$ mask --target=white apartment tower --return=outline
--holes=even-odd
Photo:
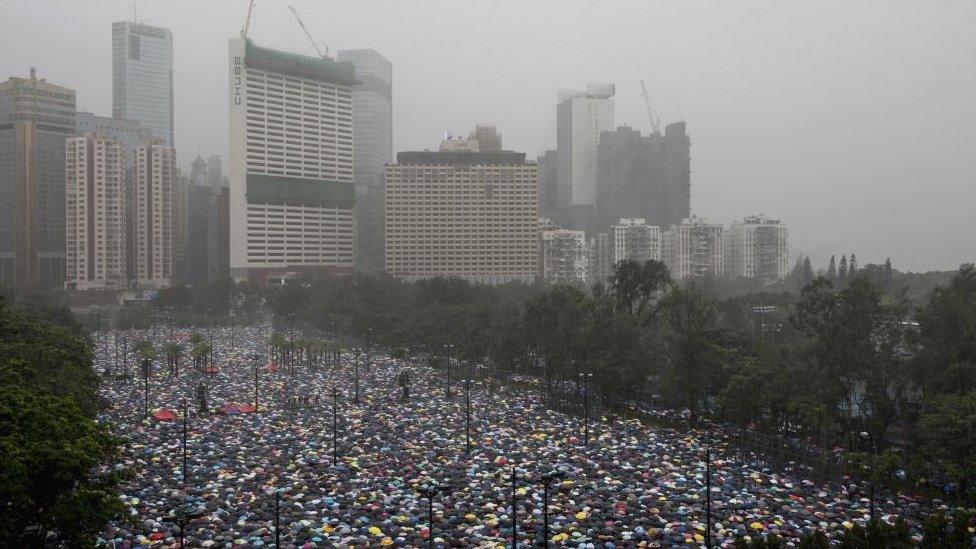
[[[557,109],[557,207],[564,211],[581,208],[592,208],[596,207],[597,173],[597,153],[601,132],[614,130],[614,101],[615,85],[609,84],[589,83],[585,91],[560,91]]]
[[[161,139],[171,146],[174,142],[173,75],[173,38],[170,30],[142,23],[123,21],[112,24],[113,86],[113,118],[136,121],[149,131],[154,138]]]
[[[477,152],[472,151],[424,152],[399,152],[397,164],[386,167],[385,226],[385,270],[394,277],[411,280],[441,276],[458,277],[477,282],[494,283],[535,280],[539,273],[538,166],[525,161],[525,154],[507,151]]]
[[[237,280],[249,279],[257,283],[311,269],[350,272],[353,266],[355,188],[354,184],[353,105],[354,65],[255,46],[249,39],[230,39],[229,71],[230,139],[229,175],[230,185],[230,275]]]
[[[760,216],[746,216],[741,222],[733,222],[725,235],[725,272],[729,277],[754,279],[765,284],[769,284],[786,277],[789,271],[788,228],[779,221]]]
[[[548,226],[543,226],[541,230],[541,242],[540,251],[541,273],[543,279],[555,283],[588,283],[590,279],[590,258],[591,252],[586,238],[585,231]]]
[[[134,157],[134,194],[133,198],[135,219],[135,274],[137,287],[148,289],[157,289],[169,287],[173,284],[176,255],[175,244],[175,225],[179,222],[177,207],[178,195],[175,150],[163,140],[151,140],[137,145]]]
[[[120,141],[95,133],[88,133],[83,136],[66,139],[65,192],[66,216],[66,288],[72,290],[120,290],[126,287],[125,177],[124,148]]]
[[[633,260],[642,264],[650,260],[661,261],[661,236],[659,227],[646,224],[646,220],[642,218],[621,218],[617,224],[612,226],[610,232],[613,245],[613,264],[626,260]]]
[[[721,224],[708,223],[697,217],[693,216],[680,224],[671,226],[662,236],[662,255],[673,279],[682,280],[691,278],[718,277],[724,276],[723,228]]]

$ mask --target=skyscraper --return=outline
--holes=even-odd
[[[549,150],[538,156],[538,164],[540,177],[539,190],[539,200],[540,216],[548,218],[552,218],[556,216],[558,212],[557,205],[557,154],[556,150]]]
[[[75,135],[75,90],[52,84],[37,78],[32,68],[30,78],[12,78],[0,84],[0,281],[24,289],[53,288],[63,286],[65,271],[65,139]]]
[[[539,272],[538,172],[536,164],[525,162],[525,154],[508,151],[481,152],[462,150],[438,152],[399,152],[397,164],[386,167],[386,271],[394,277],[410,280],[440,276],[454,276],[477,282],[490,283],[534,280]]]
[[[349,273],[353,267],[354,207],[355,203],[352,88],[356,81],[353,64],[258,47],[248,39],[234,38],[229,43],[230,157],[229,161],[231,277],[239,280],[249,279],[261,285],[271,276],[282,277],[315,268]]]
[[[179,221],[177,203],[178,199],[177,176],[175,162],[175,150],[162,140],[150,140],[139,145],[135,151],[134,174],[134,208],[136,217],[135,228],[135,267],[136,283],[139,288],[156,289],[170,287],[174,283],[176,264],[176,225]]]
[[[99,133],[92,132],[80,137],[66,139],[66,288],[78,290],[118,290],[126,287],[126,249],[125,200],[123,144],[117,140]]]
[[[384,229],[382,199],[384,191],[384,166],[393,161],[392,136],[392,67],[389,61],[372,49],[338,50],[337,60],[351,62],[355,68],[356,83],[353,89],[354,177],[356,192],[356,268],[367,272],[382,270]]]
[[[597,210],[601,225],[610,224],[621,218],[643,217],[649,225],[668,226],[679,223],[690,216],[689,172],[690,152],[684,122],[667,125],[664,137],[659,133],[643,136],[637,131],[625,126],[601,134],[597,157]]]
[[[133,174],[134,152],[139,143],[151,138],[151,133],[137,121],[98,116],[89,112],[78,112],[76,119],[77,136],[83,136],[90,132],[95,132],[121,142],[124,168],[124,202],[126,230],[125,240],[126,252],[126,279],[130,281],[135,279],[135,249],[135,226]]]
[[[590,83],[585,91],[560,91],[557,109],[557,204],[560,210],[563,223],[569,222],[576,226],[593,224],[592,213],[596,204],[597,150],[601,133],[614,129],[614,85]]]
[[[124,21],[112,24],[113,62],[113,118],[137,121],[150,132],[152,137],[164,140],[171,147],[174,141],[173,82],[173,44],[172,33],[167,29],[140,23]]]
[[[567,229],[551,226],[543,226],[541,230],[540,247],[540,273],[543,279],[555,283],[578,284],[585,284],[589,282],[591,253],[584,231]]]
[[[186,236],[185,267],[183,273],[185,283],[195,286],[204,287],[229,278],[228,221],[228,187],[222,183],[221,168],[221,157],[212,155],[205,163],[199,156],[192,164],[192,168],[186,189],[185,232]]]

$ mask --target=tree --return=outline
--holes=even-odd
[[[618,263],[610,280],[610,287],[618,309],[626,312],[631,315],[639,317],[643,314],[655,296],[659,296],[670,281],[670,274],[664,263],[652,259],[642,264],[628,259]]]
[[[838,270],[837,279],[840,286],[846,283],[848,279],[848,263],[846,255],[843,255],[841,258]]]
[[[976,391],[961,395],[939,395],[930,398],[928,404],[919,421],[920,451],[930,474],[943,473],[958,484],[960,493],[966,500],[971,498],[970,490],[973,480],[976,476],[976,432],[973,428],[976,423]]]
[[[837,278],[837,269],[834,255],[831,255],[827,269],[826,276],[827,280],[832,283],[836,282]]]
[[[805,256],[803,260],[802,269],[802,274],[801,278],[803,287],[809,285],[814,279],[814,273],[811,262],[809,256]]]
[[[962,266],[946,286],[937,288],[930,293],[927,303],[918,310],[916,317],[919,324],[919,342],[926,352],[918,354],[917,379],[930,391],[941,393],[964,394],[976,389],[976,267],[970,263]]]
[[[848,274],[848,278],[853,278],[858,271],[858,265],[855,254],[852,253],[849,260]]]

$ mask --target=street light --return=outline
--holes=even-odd
[[[280,507],[281,497],[284,490],[281,488],[274,490],[275,524],[275,547],[276,549],[281,547],[280,540]]]
[[[516,466],[513,464],[511,472],[511,482],[512,488],[511,497],[512,519],[512,549],[517,549],[518,514],[517,507],[517,487]]]
[[[184,490],[188,486],[187,467],[187,437],[188,415],[188,404],[185,397],[181,399],[181,404],[183,416],[182,427],[182,473],[184,486]]]
[[[589,430],[589,419],[588,414],[589,410],[588,403],[588,392],[589,382],[593,379],[593,374],[588,372],[584,373],[579,373],[579,377],[583,386],[583,397],[584,419],[584,446],[588,446]]]
[[[259,396],[259,367],[262,356],[260,353],[255,352],[252,357],[253,359],[254,388],[254,412],[258,414]]]
[[[711,524],[712,526],[711,507],[711,441],[707,439],[706,444],[706,529],[705,538],[706,548],[711,549]]]
[[[466,373],[464,381],[465,395],[465,408],[466,430],[466,455],[470,456],[471,448],[471,434],[470,430],[471,414],[470,387],[470,373]]]
[[[333,403],[333,467],[338,467],[338,453],[337,449],[338,445],[337,432],[337,413],[338,391],[334,386],[332,391]]]
[[[756,306],[751,309],[754,314],[759,314],[761,319],[760,328],[760,338],[764,339],[766,334],[765,315],[776,311],[776,307],[769,305],[762,306]]]
[[[557,470],[541,476],[540,481],[544,488],[543,507],[543,523],[544,527],[543,532],[543,545],[548,548],[549,532],[548,512],[549,492],[549,488],[552,483],[565,478],[566,474],[564,471]]]
[[[420,495],[428,499],[428,514],[429,522],[428,543],[428,547],[432,549],[434,536],[433,529],[433,509],[432,502],[434,497],[439,494],[442,489],[441,486],[435,484],[421,487],[418,491]]]
[[[144,378],[144,416],[148,419],[149,413],[148,399],[149,397],[149,379],[151,372],[152,360],[148,358],[144,358],[141,364]]]
[[[197,497],[186,497],[184,501],[171,512],[170,516],[164,517],[163,521],[174,522],[180,527],[180,549],[185,548],[185,527],[189,521],[200,517],[206,514],[206,507],[201,498]]]
[[[357,349],[354,358],[355,387],[354,402],[357,406],[360,402],[359,370],[359,358],[361,353],[361,349]]]

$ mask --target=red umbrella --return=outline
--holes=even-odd
[[[240,412],[246,414],[254,413],[255,412],[255,408],[253,405],[249,404],[245,404],[241,406],[240,407]]]
[[[176,419],[176,415],[174,411],[167,408],[156,410],[153,414],[154,418],[159,421],[171,421]]]
[[[264,368],[265,371],[269,373],[274,373],[278,370],[278,366],[274,363],[273,362],[269,362]]]
[[[210,365],[212,366],[208,366],[204,369],[204,373],[209,374],[215,374],[219,372],[220,370],[216,366]]]
[[[224,405],[221,409],[222,413],[229,415],[236,415],[242,412],[240,406],[236,403],[232,402]]]

